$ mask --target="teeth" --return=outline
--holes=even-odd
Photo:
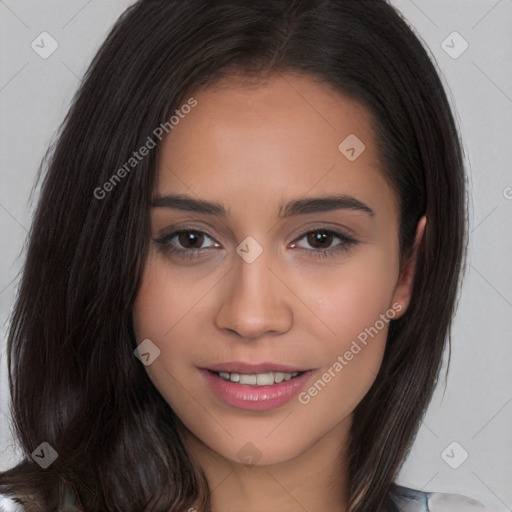
[[[255,374],[245,374],[222,372],[218,372],[219,376],[225,380],[229,380],[233,382],[238,382],[245,385],[256,385],[261,386],[272,385],[275,383],[280,383],[284,381],[287,381],[297,376],[299,372],[288,373],[278,372],[270,372]]]
[[[257,375],[252,374],[248,375],[243,374],[239,376],[239,380],[240,384],[252,385],[256,385],[257,383]]]

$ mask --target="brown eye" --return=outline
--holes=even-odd
[[[202,233],[194,231],[184,231],[177,234],[177,239],[179,243],[183,248],[187,248],[196,249],[200,248],[202,244],[204,239],[204,235]]]
[[[162,253],[190,259],[201,256],[209,250],[220,246],[212,237],[201,231],[197,230],[184,228],[170,233],[165,233],[154,240],[158,248]],[[209,240],[211,241],[210,245],[203,245]]]
[[[297,241],[305,239],[307,243],[312,249],[306,249],[309,253],[315,257],[321,257],[334,256],[347,251],[358,243],[354,238],[342,232],[324,229],[318,229],[305,232],[296,239]],[[298,246],[297,242],[293,242],[295,246],[302,250],[306,248]],[[332,245],[336,238],[341,242],[334,245]]]
[[[313,248],[322,249],[328,248],[332,242],[333,236],[332,232],[324,231],[317,231],[307,234],[307,240],[308,242]]]

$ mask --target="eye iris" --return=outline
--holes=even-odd
[[[189,247],[189,242],[191,246],[192,244],[192,248],[198,248],[194,245],[199,241],[198,247],[202,246],[202,240],[203,236],[197,232],[187,231],[188,232],[183,232],[178,235],[178,239],[180,244],[184,247]]]
[[[332,234],[330,234],[324,231],[318,231],[308,235],[308,243],[314,247],[316,243],[320,243],[320,245],[325,244],[327,247],[331,245],[332,241]],[[326,244],[325,243],[327,239],[328,243]],[[326,248],[323,246],[319,248]]]

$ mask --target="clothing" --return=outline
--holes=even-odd
[[[485,512],[483,505],[475,500],[461,495],[441,493],[431,493],[419,491],[401,486],[397,486],[397,490],[394,501],[397,507],[396,512]],[[63,500],[58,512],[83,512],[78,503],[72,488],[68,487]]]
[[[479,502],[470,498],[461,495],[455,494],[428,492],[424,492],[400,486],[397,488],[397,495],[395,502],[397,506],[396,512],[485,512],[485,507]]]
[[[480,502],[464,496],[455,494],[438,493],[424,492],[408,488],[402,486],[398,486],[394,499],[396,506],[395,512],[485,512],[485,508]],[[65,486],[60,500],[60,504],[57,512],[84,512],[71,486]],[[9,509],[6,502],[0,502],[0,511],[7,511],[15,509]],[[5,509],[1,507],[5,505]]]

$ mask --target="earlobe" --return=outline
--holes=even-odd
[[[403,262],[395,289],[392,301],[392,304],[399,303],[402,307],[400,311],[400,314],[394,318],[398,318],[403,315],[406,311],[410,302],[417,258],[419,246],[424,235],[427,220],[425,216],[422,216],[418,222],[416,230],[415,240],[412,252],[408,260]]]

